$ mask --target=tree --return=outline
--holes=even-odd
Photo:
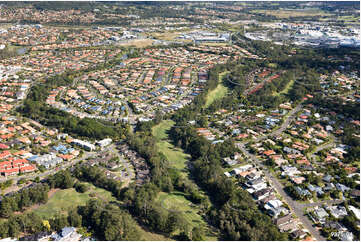
[[[20,230],[20,226],[17,221],[16,217],[13,217],[13,216],[9,218],[7,223],[8,229],[8,236],[11,237],[17,237],[18,233],[19,235]]]
[[[76,227],[80,227],[82,224],[82,219],[81,215],[79,215],[75,209],[73,209],[68,212],[68,221],[71,226]]]
[[[8,203],[8,199],[4,198],[1,203],[0,208],[0,216],[4,218],[9,218],[13,211],[10,203],[9,201]]]
[[[66,216],[57,215],[56,217],[50,220],[51,229],[52,228],[54,229],[52,230],[59,231],[63,228],[68,226],[69,224]]]
[[[178,241],[189,241],[191,240],[188,235],[187,232],[184,231],[180,232],[180,234],[178,236],[177,235],[175,239]]]
[[[87,184],[81,183],[76,183],[74,186],[77,192],[79,192],[83,193],[89,190],[89,186]]]
[[[7,222],[3,221],[1,222],[0,223],[0,238],[5,238],[9,237],[8,235],[9,227],[7,226]]]
[[[169,234],[170,234],[177,229],[183,229],[186,227],[187,223],[181,215],[180,213],[176,212],[170,212],[168,216],[167,226],[167,230],[169,231],[165,231]]]
[[[19,204],[19,208],[22,209],[23,207],[27,207],[30,206],[31,203],[28,191],[26,190],[24,190],[21,194],[21,200]]]
[[[204,229],[202,227],[198,226],[192,229],[192,240],[195,241],[200,241],[205,240],[205,236]]]
[[[47,220],[43,220],[42,223],[43,227],[48,231],[50,231],[51,227],[49,221]]]

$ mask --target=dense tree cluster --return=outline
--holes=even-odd
[[[38,203],[46,203],[48,199],[48,195],[49,187],[47,184],[38,184],[29,188],[23,189],[15,193],[3,197],[0,203],[0,217],[7,218],[11,216],[15,211],[21,211],[25,208]]]
[[[48,177],[46,181],[49,184],[50,188],[58,188],[65,189],[72,188],[74,185],[74,179],[71,174],[68,170],[64,170],[66,171],[60,171],[55,174]]]
[[[140,219],[141,223],[145,224],[153,231],[167,234],[169,235],[173,232],[177,230],[183,231],[185,234],[189,234],[189,226],[182,215],[176,211],[171,211],[164,208],[161,204],[156,201],[156,198],[160,190],[155,184],[149,183],[137,189],[131,187],[127,189],[124,194],[124,200],[128,205],[130,210],[134,215]]]
[[[99,239],[108,241],[115,240],[140,240],[140,235],[139,230],[136,225],[136,223],[128,213],[117,206],[109,203],[105,204],[99,200],[94,200],[92,199],[84,206],[79,207],[78,212],[81,217],[82,224],[86,227],[90,227],[94,232],[94,233]],[[74,212],[73,218],[77,216]],[[80,219],[74,218],[79,221]]]
[[[169,192],[173,190],[172,180],[168,173],[169,167],[168,162],[166,158],[163,154],[158,152],[156,145],[156,139],[152,136],[150,127],[143,126],[142,130],[143,129],[147,128],[146,130],[137,132],[133,135],[134,134],[128,134],[127,141],[131,149],[136,150],[140,156],[144,157],[148,163],[151,169],[151,178],[152,182],[158,186],[161,190]]]
[[[11,215],[7,220],[1,221],[0,222],[0,238],[6,238],[10,237],[13,238],[17,237],[21,233],[27,233],[32,234],[40,232],[46,230],[43,225],[42,222],[41,218],[37,215],[33,213],[24,213],[26,214],[15,215]]]
[[[74,187],[77,192],[83,193],[89,190],[89,186],[87,184],[78,182],[74,184]]]
[[[84,166],[77,166],[73,173],[75,177],[82,181],[84,181],[89,182],[98,187],[100,187],[111,192],[115,197],[120,198],[121,196],[121,191],[122,183],[119,181],[109,178],[105,175],[103,170],[97,167],[95,167],[83,165]],[[83,190],[82,186],[84,186],[84,184],[76,184],[76,186],[79,190]]]
[[[4,190],[9,187],[13,184],[13,182],[10,178],[9,180],[7,180],[3,182],[0,183],[0,190]]]
[[[193,160],[192,167],[193,165],[192,173],[195,177],[198,184],[202,186],[210,195],[213,202],[214,206],[209,213],[212,223],[218,227],[224,234],[225,239],[230,240],[283,240],[288,237],[280,233],[274,225],[269,217],[260,212],[249,194],[236,188],[233,182],[225,177],[222,171],[223,170],[220,162],[221,158],[228,156],[236,151],[232,140],[228,140],[223,143],[213,145],[204,138],[197,135],[193,127],[181,128],[176,127],[171,130],[171,136],[175,143],[180,145],[185,150],[192,155]],[[238,205],[236,209],[230,209],[228,205],[231,201]],[[182,124],[180,122],[177,126]]]

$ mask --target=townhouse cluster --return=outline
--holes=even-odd
[[[140,157],[140,155],[136,152],[130,149],[130,147],[126,144],[119,144],[117,148],[118,148],[120,152],[123,156],[124,157],[130,161],[134,168],[135,174],[135,183],[138,187],[139,186],[149,181],[150,179],[150,168],[144,158]]]
[[[5,111],[9,111],[12,107],[15,102],[19,100],[23,100],[25,98],[26,94],[29,89],[31,84],[31,80],[27,79],[22,79],[16,74],[21,70],[21,66],[8,66],[0,65],[0,88],[1,110]]]
[[[246,90],[245,94],[247,95],[251,95],[255,93],[259,90],[263,88],[265,84],[269,83],[276,79],[280,77],[280,74],[278,73],[274,73],[270,70],[266,69],[260,69],[253,72],[252,73],[251,79],[250,77],[248,81],[250,85],[250,87]]]
[[[111,150],[113,149],[103,149],[85,162],[84,165],[93,166],[97,166],[100,168],[107,178],[115,180],[122,182],[130,182],[134,177],[134,169],[131,162],[124,158],[123,154],[121,156],[118,149]]]
[[[1,88],[0,97],[0,110],[2,113],[0,120],[0,176],[7,176],[16,175],[46,169],[51,169],[61,165],[67,161],[74,160],[79,154],[79,148],[86,150],[94,150],[96,146],[86,141],[82,141],[68,138],[67,142],[62,139],[62,135],[55,129],[50,129],[33,120],[14,116],[13,111],[21,102],[26,96],[29,89],[32,84],[32,80],[21,78],[18,74],[25,69],[19,66],[5,65],[0,65],[0,84]]]
[[[87,151],[94,151],[98,147],[103,148],[109,144],[109,140],[105,139],[93,144],[85,140],[75,139],[66,134],[60,133],[55,129],[49,129],[34,121],[25,119],[16,119],[12,116],[3,116],[1,122],[0,139],[1,141],[0,146],[1,174],[5,176],[28,172],[36,171],[40,165],[44,169],[52,169],[74,159],[80,155],[80,149]]]

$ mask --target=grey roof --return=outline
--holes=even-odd
[[[328,174],[323,177],[323,181],[328,182],[330,182],[332,178],[332,176]]]
[[[290,214],[289,214],[285,216],[277,219],[275,222],[277,226],[281,225],[288,222],[292,219],[292,215]]]
[[[337,183],[336,186],[336,188],[342,192],[344,192],[350,190],[350,188],[340,183]]]
[[[256,185],[264,182],[262,178],[258,178],[253,180],[248,181],[249,184],[252,185]]]
[[[316,215],[319,219],[324,219],[322,218],[328,217],[328,213],[324,210],[326,209],[321,208],[317,208],[319,209],[315,209],[314,211]]]
[[[301,196],[308,196],[313,195],[307,190],[303,189],[300,187],[296,186],[295,189],[297,193]]]
[[[66,237],[72,233],[75,232],[75,228],[73,227],[64,227],[61,232],[61,236],[64,237]]]

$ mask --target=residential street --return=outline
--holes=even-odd
[[[81,157],[73,160],[62,165],[57,169],[57,168],[44,172],[40,174],[36,173],[34,174],[18,176],[14,177],[15,176],[10,177],[14,182],[14,183],[20,180],[21,179],[34,179],[37,177],[41,178],[46,176],[51,175],[59,171],[60,170],[64,170],[69,167],[83,160],[85,160],[95,155],[97,153],[93,152],[87,152]],[[3,182],[7,180],[7,178],[0,178],[0,182]]]
[[[318,202],[312,203],[299,204],[305,208],[306,207],[312,207],[321,206],[325,204],[330,205],[334,205],[339,204],[345,201],[341,199],[338,199],[334,200],[330,200]]]
[[[316,240],[327,240],[320,233],[320,232],[313,227],[312,223],[304,213],[304,208],[309,206],[304,205],[294,200],[284,191],[284,187],[268,170],[256,156],[248,152],[244,145],[246,144],[241,142],[238,146],[243,153],[253,161],[253,163],[261,168],[267,178],[272,184],[279,194],[283,197],[290,208],[300,220],[304,226]],[[258,137],[255,141],[258,142],[263,140],[271,136],[276,136],[281,134],[295,118],[297,113],[301,110],[302,106],[302,102],[295,107],[295,108],[291,110],[287,118],[278,129],[265,136]],[[311,203],[316,207],[319,203]],[[336,199],[334,203],[338,202]]]
[[[112,144],[106,148],[105,151],[109,151],[109,153],[117,154],[117,155],[119,159],[122,163],[122,164],[126,169],[126,171],[128,175],[127,177],[124,176],[124,172],[121,172],[122,179],[130,179],[134,177],[135,177],[135,175],[133,171],[129,167],[129,163],[125,161],[125,160],[120,157],[119,152],[116,148],[114,144]]]
[[[243,145],[239,145],[238,147],[240,148],[242,152],[248,156],[254,164],[262,168],[262,170],[267,178],[272,184],[279,194],[283,197],[290,208],[300,220],[304,226],[310,233],[315,239],[321,241],[325,240],[327,239],[322,236],[321,236],[320,232],[313,227],[311,222],[306,215],[305,215],[303,210],[304,206],[296,201],[295,201],[284,191],[284,187],[283,186],[272,174],[268,172],[268,170],[256,156],[248,152]]]
[[[318,146],[312,154],[316,153],[324,149],[326,149],[331,148],[335,146],[334,142],[330,142],[332,143],[329,143]]]
[[[290,111],[287,118],[282,124],[279,128],[267,135],[263,136],[261,136],[255,139],[255,142],[258,142],[268,138],[270,136],[277,136],[281,134],[288,126],[294,119],[295,118],[297,113],[301,110],[302,106],[302,102],[295,107],[295,108]]]

